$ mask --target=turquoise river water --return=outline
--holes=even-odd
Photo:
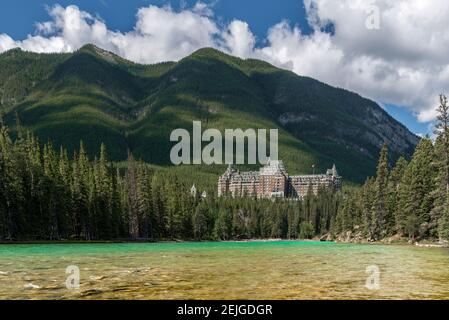
[[[318,242],[282,241],[254,241],[256,242],[152,243],[91,244],[72,244],[0,245],[0,299],[449,299],[449,248],[421,248],[413,246],[342,244]],[[76,266],[79,270],[79,289],[66,288],[67,266]],[[372,279],[374,273],[379,281],[371,282],[366,279]]]

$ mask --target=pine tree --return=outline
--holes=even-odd
[[[409,217],[411,217],[412,222],[416,220],[417,234],[422,238],[427,237],[429,234],[430,213],[433,207],[433,200],[432,192],[434,187],[433,183],[434,179],[433,156],[434,150],[432,141],[427,138],[423,138],[417,147],[411,162],[411,179],[409,188],[410,192],[406,207],[409,211]]]
[[[215,221],[214,230],[215,239],[220,240],[229,240],[231,235],[231,220],[232,220],[227,210],[223,208],[219,208],[218,215]]]
[[[362,188],[362,198],[361,202],[362,214],[362,231],[364,236],[369,240],[374,240],[372,230],[374,229],[373,224],[374,224],[372,210],[374,201],[375,183],[374,178],[369,178],[365,183]]]
[[[298,237],[299,223],[300,215],[298,211],[291,207],[289,207],[287,211],[287,221],[288,225],[287,236],[288,239],[297,239]]]
[[[408,165],[407,161],[404,157],[400,157],[391,171],[388,181],[388,186],[387,191],[388,193],[387,198],[387,202],[388,210],[394,219],[388,222],[391,224],[391,228],[395,229],[395,220],[398,203],[398,191],[401,181],[401,180],[404,175]]]
[[[96,210],[95,223],[97,229],[98,237],[101,239],[110,239],[112,235],[112,205],[111,201],[112,193],[112,183],[107,160],[107,153],[105,145],[102,142],[100,149],[100,159],[95,163],[94,172],[95,204],[94,206]]]
[[[111,179],[111,187],[110,204],[109,204],[111,212],[111,235],[113,239],[116,239],[124,236],[124,231],[122,215],[123,209],[122,205],[122,201],[121,195],[123,194],[124,190],[122,186],[122,181],[119,169],[112,166],[110,169]]]
[[[153,226],[153,232],[156,238],[165,238],[167,234],[166,229],[167,224],[166,219],[166,205],[164,199],[164,194],[163,185],[160,179],[162,179],[158,175],[154,175],[152,179],[151,188],[152,192],[151,194],[152,198],[152,202],[151,209],[152,210],[151,223]]]
[[[388,148],[386,144],[382,148],[380,155],[379,162],[378,162],[376,179],[374,185],[374,197],[372,207],[372,213],[370,233],[372,239],[377,240],[381,239],[386,236],[387,232],[386,227],[386,222],[388,219],[387,213],[388,215],[386,200],[386,190],[388,183]]]
[[[87,156],[84,149],[84,145],[81,141],[80,146],[79,155],[75,152],[72,164],[73,168],[72,171],[73,173],[71,189],[72,197],[72,205],[73,211],[72,219],[76,236],[88,240],[92,239],[90,219],[89,189],[89,181],[91,175]]]
[[[440,95],[440,105],[437,110],[438,114],[437,119],[437,123],[435,127],[435,133],[438,137],[441,143],[441,153],[439,156],[440,160],[441,172],[441,178],[446,189],[446,191],[449,191],[449,106],[447,98],[445,95]]]
[[[401,210],[403,207],[399,205],[399,199],[401,184],[402,179],[403,179],[408,166],[408,162],[404,157],[400,157],[396,163],[390,174],[387,192],[388,192],[387,199],[387,205],[389,213],[390,218],[387,222],[390,229],[394,231],[394,233],[401,233],[400,230],[401,229],[400,224],[402,223],[403,217],[401,217]]]
[[[404,171],[400,182],[397,188],[397,204],[395,213],[396,231],[398,235],[403,236],[407,235],[409,227],[407,226],[407,222],[410,211],[408,208],[411,191],[412,170],[410,164],[408,164]]]
[[[299,235],[300,239],[311,239],[314,235],[314,228],[313,224],[309,221],[303,221],[300,225],[300,230]]]
[[[57,209],[59,218],[58,219],[61,238],[62,237],[66,239],[74,234],[74,231],[71,222],[71,192],[70,194],[71,176],[72,176],[70,163],[68,157],[67,151],[61,146],[59,153],[56,182],[58,191],[58,202]]]
[[[58,205],[60,201],[58,187],[56,183],[57,177],[57,162],[52,143],[50,141],[44,146],[43,159],[43,174],[39,188],[40,192],[40,202],[42,203],[43,213],[45,216],[43,224],[48,231],[49,239],[59,239],[60,235],[59,230],[60,224],[59,220],[60,216]]]
[[[354,228],[355,217],[353,216],[356,211],[355,198],[353,194],[347,196],[338,212],[334,222],[335,224],[333,231],[334,233],[338,234],[349,231],[352,231]]]
[[[166,192],[165,197],[167,205],[166,204],[166,209],[167,217],[166,215],[167,231],[170,238],[175,238],[179,233],[180,229],[181,231],[182,219],[180,212],[181,204],[180,204],[178,195],[179,191],[179,182],[176,176],[169,176],[170,182],[165,188]]]
[[[5,240],[13,239],[13,215],[14,208],[13,200],[14,188],[12,179],[14,174],[14,162],[12,158],[12,144],[7,127],[4,126],[2,118],[0,118],[2,121],[0,124],[0,220],[0,225],[1,229],[0,234],[0,239]]]
[[[449,240],[449,156],[449,108],[448,101],[445,95],[440,95],[440,104],[437,110],[438,114],[435,129],[435,133],[437,136],[435,146],[435,165],[437,173],[435,180],[435,190],[433,194],[435,199],[434,207],[431,213],[432,220],[431,227],[435,234],[437,233],[441,241],[445,240]]]
[[[194,232],[194,236],[196,240],[203,240],[207,239],[208,228],[207,219],[208,214],[206,205],[202,202],[196,209],[192,217],[192,223]]]
[[[136,239],[140,237],[139,229],[139,218],[138,220],[139,212],[139,200],[138,196],[137,175],[137,166],[132,154],[129,154],[128,159],[128,166],[125,180],[126,182],[128,198],[128,211],[129,231],[130,237]]]
[[[147,238],[151,237],[152,239],[154,236],[153,232],[152,203],[151,176],[149,171],[145,165],[141,164],[138,168],[137,185],[138,209],[138,216],[140,227],[142,237]]]

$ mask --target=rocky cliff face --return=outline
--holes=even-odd
[[[354,93],[329,86],[313,79],[298,76],[287,72],[256,76],[262,83],[266,84],[265,89],[269,96],[272,108],[277,114],[279,123],[296,136],[309,142],[326,154],[330,147],[338,145],[342,150],[354,151],[373,160],[377,159],[379,151],[384,143],[388,143],[390,149],[392,153],[392,161],[400,155],[410,156],[419,141],[419,137],[412,133],[404,126],[394,119],[377,104]]]

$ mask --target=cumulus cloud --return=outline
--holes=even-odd
[[[81,10],[76,6],[72,5],[65,7],[57,5],[49,9],[50,21],[38,23],[36,29],[37,35],[30,35],[22,41],[15,41],[5,34],[0,34],[0,51],[4,51],[15,47],[19,47],[25,50],[37,52],[71,52],[88,43],[93,43],[105,49],[110,50],[128,59],[142,63],[152,63],[164,61],[178,60],[196,50],[206,46],[215,46],[216,42],[215,38],[219,35],[220,31],[213,19],[211,9],[199,1],[193,8],[184,10],[177,13],[168,6],[164,7],[151,6],[138,9],[136,16],[136,23],[132,31],[123,33],[109,30],[105,22],[99,18]]]
[[[234,20],[229,25],[226,30],[222,31],[221,36],[223,40],[223,50],[227,51],[233,55],[240,57],[248,57],[252,56],[256,41],[255,37],[250,30],[249,25],[245,22]]]
[[[419,120],[428,121],[434,118],[437,95],[449,87],[449,56],[446,51],[449,46],[449,4],[446,0],[423,1],[419,0],[303,0],[307,14],[307,19],[314,32],[305,34],[299,27],[283,20],[270,28],[261,46],[256,46],[256,38],[245,21],[235,20],[226,25],[220,24],[216,21],[212,7],[200,1],[192,7],[176,11],[169,6],[159,7],[151,5],[138,10],[134,30],[126,32],[108,30],[106,22],[74,6],[64,7],[57,5],[49,9],[50,20],[37,24],[35,35],[29,35],[25,40],[16,40],[5,34],[0,34],[0,52],[16,47],[35,52],[72,52],[87,43],[93,43],[133,61],[143,63],[152,63],[179,59],[202,47],[211,46],[242,58],[253,57],[264,59],[278,66],[289,69],[299,74],[313,77],[325,82],[357,92],[378,102],[403,106],[415,113]]]
[[[382,0],[305,0],[309,21],[315,32],[300,43],[304,52],[310,48],[309,40],[321,37],[323,28],[330,23],[334,26],[334,31],[329,40],[330,44],[327,50],[323,46],[320,55],[327,56],[336,63],[323,74],[322,69],[306,71],[308,75],[317,77],[326,82],[353,90],[380,102],[390,103],[406,107],[416,114],[419,120],[428,121],[434,118],[439,93],[444,92],[449,86],[448,76],[449,56],[446,52],[449,44],[449,5],[445,0],[422,1],[418,0],[398,0],[394,1]],[[379,13],[379,29],[367,29],[367,20],[375,13]],[[291,58],[310,60],[304,53],[299,53]],[[301,73],[305,68],[294,63],[295,72]],[[340,53],[338,61],[334,55]]]

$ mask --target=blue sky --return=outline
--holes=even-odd
[[[399,107],[391,104],[389,105],[385,105],[384,107],[391,116],[398,120],[409,128],[413,132],[420,135],[428,135],[431,137],[433,134],[433,126],[432,122],[421,122],[417,121],[416,115],[415,115],[404,107]]]
[[[45,1],[29,0],[2,0],[0,6],[0,33],[5,33],[15,38],[21,39],[34,32],[34,23],[48,20],[48,14],[45,8],[57,4],[64,6],[75,4],[82,10],[98,15],[107,22],[110,29],[125,31],[131,30],[134,26],[137,9],[153,4],[159,6],[169,5],[177,11],[184,7],[191,7],[198,1],[192,0],[179,1],[153,0],[128,0],[124,1],[112,0],[49,0]],[[286,18],[294,24],[299,23],[303,28],[307,28],[304,5],[300,0],[283,0],[281,5],[279,1],[269,0],[204,0],[203,2],[212,5],[217,19],[227,22],[236,19],[248,22],[253,32],[262,40],[265,36],[268,28]]]
[[[139,8],[155,5],[159,7],[169,4],[174,12],[179,12],[193,7],[197,2],[196,0],[175,1],[155,0],[131,0],[123,1],[101,0],[49,0],[45,1],[13,0],[2,0],[0,6],[0,35],[5,34],[16,41],[21,41],[29,35],[36,35],[36,23],[52,20],[47,10],[57,4],[65,8],[70,5],[76,5],[82,11],[87,12],[94,17],[99,16],[110,31],[131,32],[136,26],[136,14]],[[269,46],[276,48],[272,43],[267,44],[267,32],[274,26],[284,20],[288,20],[288,26],[284,26],[283,30],[293,35],[295,25],[305,35],[311,35],[312,29],[306,21],[306,10],[303,2],[299,0],[284,0],[280,1],[268,0],[203,0],[213,12],[211,20],[223,29],[232,21],[236,19],[247,23],[252,34],[256,40],[255,47]],[[374,99],[383,105],[390,114],[403,123],[413,132],[421,134],[430,133],[429,122],[418,122],[416,115],[420,110],[415,101],[404,107],[397,107],[402,98],[395,98],[390,101],[383,101],[382,92],[378,91],[358,89],[357,85],[345,85],[350,81],[346,81],[341,85],[337,75],[335,79],[324,72],[312,70],[309,75],[334,85],[342,86]],[[301,64],[302,56],[294,60],[296,64]],[[402,93],[393,92],[394,96]],[[272,61],[278,61],[275,56]],[[335,69],[339,72],[345,69]],[[268,59],[274,55],[267,55]],[[302,74],[300,68],[297,73]],[[285,62],[279,60],[281,65]]]

